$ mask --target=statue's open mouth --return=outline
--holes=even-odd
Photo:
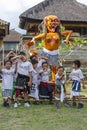
[[[55,32],[57,25],[51,25],[51,27],[50,27],[53,32]]]

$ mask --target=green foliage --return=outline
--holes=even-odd
[[[61,32],[65,31],[65,27],[62,25],[60,25]]]
[[[39,42],[38,41],[36,48],[37,49],[42,49],[44,45],[44,40],[43,40]]]
[[[61,40],[60,51],[62,52],[66,52],[72,50],[76,47],[77,47],[81,48],[82,46],[87,44],[87,40],[84,39],[79,37],[72,37],[69,43],[68,44],[63,42],[65,41],[63,40]]]
[[[78,45],[80,47],[86,44],[87,44],[87,40],[84,40],[86,39],[79,37],[74,38],[72,40],[72,44],[77,46]]]

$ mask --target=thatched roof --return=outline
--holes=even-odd
[[[75,0],[44,0],[44,1],[29,9],[20,15],[20,19],[23,18],[27,18],[31,19],[42,20],[45,16],[50,15],[56,15],[58,16],[60,20],[67,21],[81,21],[85,22],[83,21],[87,22],[87,6],[80,3]]]
[[[0,25],[8,25],[9,23],[1,19],[0,20]]]
[[[5,42],[10,42],[8,43],[13,42],[20,42],[20,37],[21,39],[22,34],[19,33],[13,29],[9,31],[9,35],[6,35],[3,40]]]
[[[7,22],[1,19],[0,20],[0,38],[8,34],[9,33],[9,29],[10,23]]]

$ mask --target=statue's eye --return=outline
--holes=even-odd
[[[58,20],[56,19],[53,21],[58,22]]]
[[[52,20],[48,20],[51,22],[52,22]]]
[[[53,19],[55,20],[50,20],[50,22],[57,22],[57,19]]]

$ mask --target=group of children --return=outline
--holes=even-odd
[[[26,107],[30,107],[30,100],[29,102],[30,97],[33,97],[35,100],[35,104],[39,104],[40,100],[40,98],[39,100],[40,95],[47,96],[49,96],[49,103],[52,104],[53,104],[53,100],[52,102],[53,96],[53,89],[50,85],[50,76],[51,72],[50,67],[47,61],[47,58],[43,57],[39,57],[35,55],[30,56],[30,59],[28,59],[26,54],[24,52],[20,52],[17,56],[13,51],[10,51],[8,55],[5,58],[5,64],[3,69],[2,64],[2,62],[0,62],[0,73],[2,77],[2,88],[3,106],[5,107],[9,107],[10,101],[13,95],[13,94],[15,90],[14,104],[14,108],[17,108],[18,106],[19,95],[20,97],[21,93],[23,93],[24,99],[24,106]],[[54,94],[54,97],[57,102],[56,105],[57,108],[61,107],[59,105],[59,101],[61,102],[65,102],[65,103],[68,107],[71,106],[68,101],[66,95],[66,90],[65,83],[68,84],[72,79],[72,88],[70,94],[73,102],[72,103],[73,106],[76,106],[76,98],[78,98],[78,108],[82,108],[83,107],[83,103],[81,103],[80,97],[81,87],[81,83],[83,84],[83,88],[85,88],[84,81],[84,77],[82,72],[80,68],[81,64],[79,60],[75,60],[73,63],[73,69],[70,74],[69,76],[69,80],[67,82],[66,80],[66,76],[65,71],[63,66],[59,66],[58,69],[58,70],[55,76],[55,81],[54,83],[56,87],[56,92],[58,96],[57,98]]]

